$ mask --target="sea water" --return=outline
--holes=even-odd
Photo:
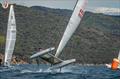
[[[51,70],[47,69],[49,68],[49,65],[42,64],[38,66],[39,65],[26,64],[28,65],[16,65],[10,68],[2,68],[1,66],[0,71],[0,79],[120,79],[120,70],[113,70],[106,68],[108,67],[102,66],[88,66],[74,65],[70,65],[65,67],[61,69],[61,72],[60,69]]]

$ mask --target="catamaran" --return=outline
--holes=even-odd
[[[48,69],[56,69],[61,68],[65,66],[75,62],[76,60],[77,59],[63,60],[57,57],[61,56],[60,55],[62,51],[73,34],[79,25],[84,14],[85,10],[84,11],[86,4],[86,0],[77,0],[76,4],[74,8],[74,10],[71,17],[69,21],[66,29],[60,42],[55,55],[54,55],[51,53],[49,53],[55,49],[54,47],[46,49],[47,50],[43,50],[39,52],[36,52],[38,53],[32,55],[30,58],[33,59],[39,57],[45,61],[51,64],[52,66]]]
[[[118,58],[114,58],[112,62],[112,64],[105,64],[107,67],[108,68],[114,69],[112,70],[120,69],[120,52],[119,50]]]
[[[4,66],[10,67],[10,65],[12,58],[13,53],[16,40],[16,23],[14,10],[13,7],[14,9],[13,5],[10,5],[9,17],[8,21],[7,32],[6,42],[5,53]]]

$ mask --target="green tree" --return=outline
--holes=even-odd
[[[5,37],[2,35],[0,35],[0,52],[3,53],[4,49]]]

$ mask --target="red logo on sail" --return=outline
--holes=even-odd
[[[84,10],[87,3],[87,1],[85,0],[80,10],[78,15],[82,18],[84,14]]]
[[[81,8],[78,15],[82,18],[84,14],[83,8],[82,10]]]
[[[7,9],[9,5],[7,1],[4,1],[4,3],[2,5],[3,8],[6,9]]]

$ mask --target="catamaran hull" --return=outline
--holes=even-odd
[[[50,52],[51,51],[52,51],[56,48],[53,47],[51,48],[49,48],[45,50],[39,52],[35,54],[34,54],[30,57],[31,59],[36,58],[40,56],[44,55]]]
[[[53,66],[49,68],[51,70],[61,68],[70,64],[75,62],[77,60],[75,59],[69,59],[71,60],[66,60],[58,64],[54,65]]]

